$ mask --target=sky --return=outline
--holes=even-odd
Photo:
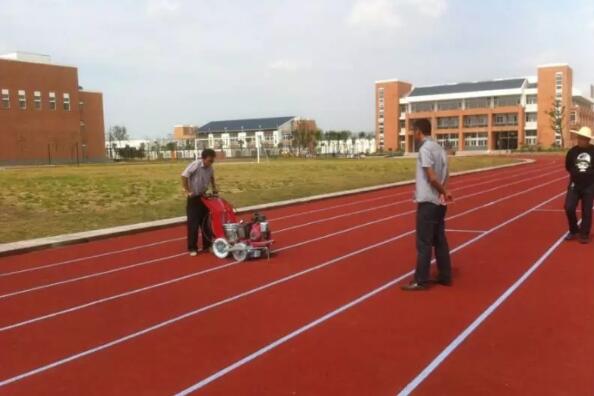
[[[103,91],[106,127],[124,124],[133,138],[164,137],[172,132],[174,124],[200,125],[216,120],[292,115],[313,118],[323,130],[374,131],[374,81],[396,78],[418,86],[454,82],[536,75],[536,65],[548,63],[569,63],[574,70],[574,87],[586,92],[594,81],[594,3],[590,0],[267,0],[0,0],[0,53],[23,51],[50,54],[54,63],[79,67],[79,81],[84,89]]]

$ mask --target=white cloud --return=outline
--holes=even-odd
[[[294,72],[311,68],[311,62],[300,62],[292,60],[286,59],[278,59],[268,64],[269,69],[277,71]]]
[[[447,0],[409,0],[410,3],[417,9],[419,13],[433,18],[437,18],[444,14],[447,9]]]
[[[447,0],[357,0],[347,18],[347,25],[354,27],[389,28],[398,28],[404,26],[406,20],[413,18],[423,17],[434,19],[439,17],[444,14],[447,9]]]
[[[177,13],[180,7],[179,1],[173,0],[149,0],[147,4],[146,10],[148,15],[153,16],[157,16]]]
[[[347,19],[347,23],[351,26],[358,27],[378,27],[393,28],[398,27],[402,24],[400,18],[396,11],[395,2],[388,0],[358,0],[354,5]]]

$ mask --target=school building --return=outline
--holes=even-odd
[[[79,84],[77,67],[52,64],[50,56],[18,52],[0,56],[0,165],[72,163],[91,161],[101,161],[105,159],[103,100],[101,93],[84,90]]]
[[[424,118],[431,120],[434,138],[445,147],[458,151],[487,151],[515,149],[524,146],[540,146],[545,148],[557,145],[569,146],[571,142],[570,130],[582,126],[594,127],[594,87],[587,96],[573,88],[573,70],[566,64],[539,65],[536,76],[417,87],[408,82],[396,80],[384,80],[375,82],[376,110],[376,143],[379,150],[390,151],[400,150],[410,153],[416,151],[411,126],[415,119]],[[554,127],[549,112],[564,109],[562,120],[562,133],[558,133]]]

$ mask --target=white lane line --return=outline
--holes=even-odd
[[[542,212],[546,212],[561,213],[565,213],[567,212],[563,209],[540,209],[537,211]],[[593,208],[594,210],[594,207]]]
[[[32,292],[75,282],[85,280],[102,276],[151,264],[185,255],[186,253],[181,253],[173,255],[144,261],[137,263],[108,270],[89,274],[51,283],[46,284],[26,289],[15,291],[0,295],[0,300],[1,300]],[[527,180],[523,180],[507,184],[504,186],[500,186],[478,192],[461,197],[457,201],[465,199],[503,188],[507,188],[511,185],[518,184],[525,182]],[[555,182],[565,177],[562,177],[533,187],[527,190],[524,190],[518,193],[506,196],[504,199],[508,199],[510,198]],[[414,213],[414,210],[412,210],[398,215],[404,215]],[[501,199],[489,203],[488,205],[492,205],[495,203],[500,201]],[[538,177],[546,177],[550,176],[549,174],[545,174]],[[380,221],[384,221],[388,218],[384,217]],[[479,209],[485,206],[484,205],[474,209]],[[536,178],[531,178],[530,181],[534,180]]]
[[[446,229],[446,232],[459,233],[482,233],[487,232],[484,230],[475,230],[457,229]]]
[[[333,220],[376,210],[411,202],[412,200],[408,199],[395,202],[361,210],[342,214],[331,217],[324,218],[288,227],[273,232],[276,234],[287,231],[302,228],[308,226]],[[505,185],[501,185],[485,190],[465,196],[466,197],[483,194],[486,192],[497,190],[518,184],[524,183],[527,179],[523,179],[510,183],[506,183]],[[529,179],[532,180],[550,176],[551,173],[558,173],[561,171],[552,171],[552,172],[543,174]],[[472,186],[475,187],[485,183],[480,183]],[[456,189],[452,191],[460,190],[461,189]]]
[[[397,240],[413,233],[409,232],[369,246],[364,248],[330,260],[318,265],[268,283],[258,287],[202,307],[128,335],[68,357],[62,359],[38,368],[7,379],[0,382],[0,387],[4,386],[69,362],[89,355],[122,343],[129,340],[140,336],[164,327],[187,318],[212,309],[277,285],[302,276],[309,273],[331,265],[337,262]]]
[[[0,277],[5,277],[50,268],[78,262],[98,258],[105,257],[111,255],[128,252],[141,249],[160,245],[180,240],[186,238],[181,238],[177,237],[179,238],[174,238],[146,244],[138,245],[128,248],[117,250],[109,251],[93,255],[76,258],[54,263],[41,266],[37,267],[33,267],[4,273],[0,273]]]
[[[424,369],[403,389],[398,394],[398,396],[408,396],[464,341],[500,306],[544,263],[554,252],[564,240],[566,233],[564,233],[535,263],[502,294],[484,311],[461,333]]]
[[[232,262],[226,264],[186,275],[151,285],[103,298],[79,305],[26,320],[5,326],[0,328],[0,332],[6,331],[73,312],[93,306],[143,292],[179,282],[213,272],[225,269],[240,264],[240,262]],[[410,214],[415,213],[415,209],[411,211],[397,214],[389,217],[376,220],[311,239],[286,246],[274,251],[278,252],[294,248],[329,238],[361,228]],[[528,190],[524,190],[515,194],[504,197],[497,201],[500,202],[521,195],[557,181],[556,179],[546,184],[533,187]],[[485,204],[446,218],[448,221],[477,211],[485,207]],[[414,230],[409,230],[406,235],[414,233]]]
[[[196,315],[200,313],[223,305],[272,287],[289,281],[307,274],[329,266],[335,263],[385,245],[403,238],[414,233],[415,229],[399,235],[335,258],[315,266],[246,291],[211,304],[186,313],[136,332],[90,349],[53,362],[35,369],[4,380],[0,382],[1,387],[48,370],[119,344],[182,320]],[[490,232],[482,234],[461,245],[452,251],[456,251],[470,244],[472,240],[477,240],[521,217],[525,216],[528,212],[523,213],[491,229]],[[466,212],[470,213],[476,211],[476,208]],[[463,215],[462,213],[455,216],[459,217]],[[500,199],[504,201],[508,197]],[[550,202],[546,201],[540,205]],[[405,276],[412,272],[408,272]]]
[[[284,219],[296,217],[308,214],[316,213],[359,204],[369,202],[405,195],[411,195],[414,189],[410,188],[402,192],[356,201],[327,207],[319,209],[315,209],[273,218],[271,221],[283,220]],[[558,167],[556,166],[550,166],[543,169],[504,173],[501,177],[493,178],[493,175],[481,177],[471,180],[472,184],[458,188],[460,190],[482,184],[486,184],[496,182],[502,179],[513,178],[519,176],[523,176],[534,173],[538,173],[543,171],[549,171]],[[456,186],[470,182],[468,179],[463,181],[452,182],[450,186]],[[484,180],[486,179],[490,179],[483,183],[473,183],[477,181]]]
[[[213,382],[234,370],[250,362],[290,340],[328,320],[393,286],[412,275],[415,271],[411,271],[403,275],[398,276],[390,281],[350,302],[341,306],[333,311],[305,325],[248,355],[228,366],[201,380],[195,384],[177,393],[176,396],[184,396],[196,391]],[[563,193],[561,193],[514,217],[494,227],[459,246],[451,251],[451,253],[457,252],[513,222],[514,222],[532,212],[537,208],[555,199]]]
[[[67,260],[40,266],[23,269],[4,273],[0,273],[0,277],[4,277],[51,268],[55,267],[79,262],[94,259],[141,249],[162,244],[184,240],[185,236],[152,243],[137,245],[129,248],[110,251],[106,251],[102,253]],[[539,173],[543,172],[543,169],[539,169],[526,172],[518,172],[511,175],[507,174],[501,177],[492,179],[484,183],[477,183],[462,187],[456,190],[459,190],[475,187],[479,185],[491,183],[507,179],[512,179],[518,176],[525,176],[534,173]],[[272,218],[271,221],[310,213],[314,213],[318,211],[326,211],[344,206],[360,204],[366,200],[360,200],[358,201],[341,205],[335,205],[321,209],[303,212],[285,217]],[[393,194],[394,196],[399,195],[411,194],[410,190],[397,194]],[[403,201],[404,202],[408,202],[411,200]]]

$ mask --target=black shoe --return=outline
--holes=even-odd
[[[424,291],[428,289],[426,285],[421,283],[418,283],[414,281],[407,285],[401,286],[401,290],[406,291]]]
[[[570,233],[567,234],[565,238],[565,241],[573,241],[577,238],[576,235],[576,234],[570,232]]]
[[[583,244],[588,244],[590,241],[590,237],[587,235],[580,235],[579,240],[580,243]]]

